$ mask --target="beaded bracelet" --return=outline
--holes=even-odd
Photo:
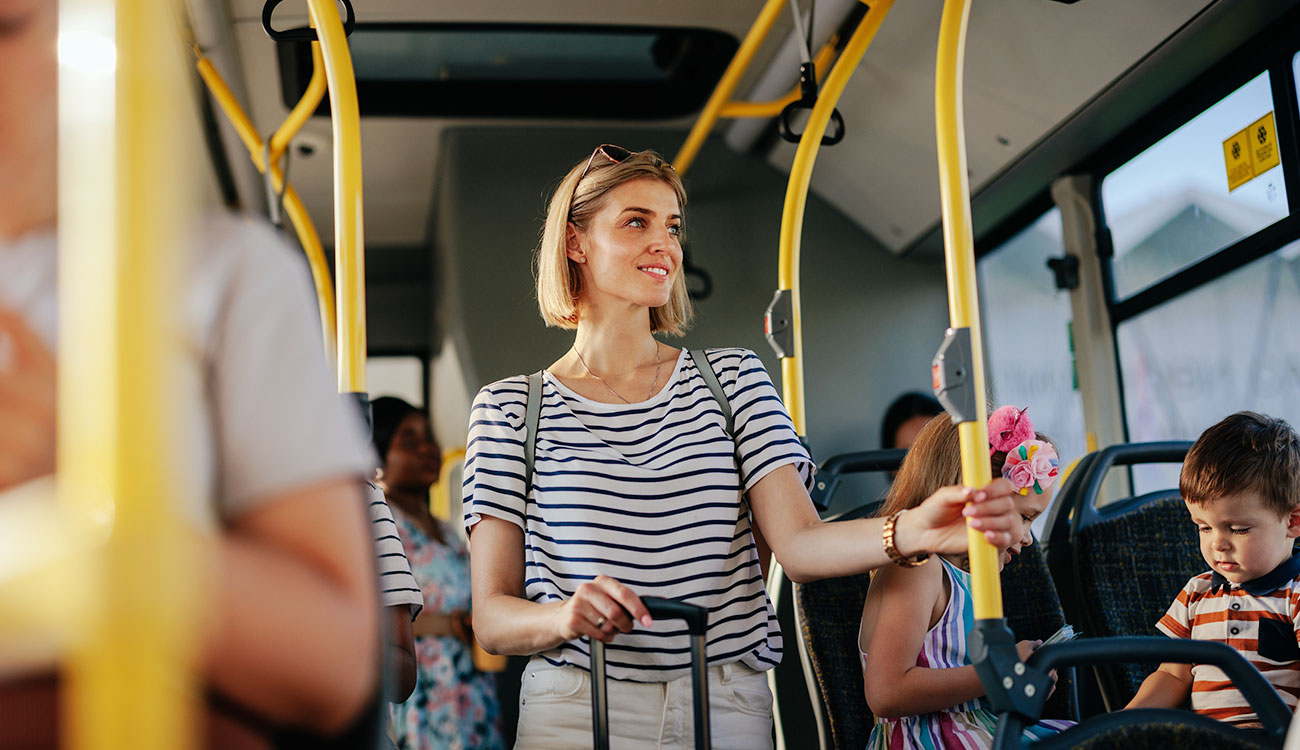
[[[895,527],[897,520],[907,509],[896,512],[887,518],[882,529],[882,539],[884,550],[893,562],[902,567],[909,568],[919,567],[929,561],[929,553],[924,553],[912,558],[904,557],[899,551],[895,542]]]

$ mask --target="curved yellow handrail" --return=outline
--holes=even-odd
[[[335,0],[308,0],[309,10],[320,41],[330,99],[334,154],[334,178],[335,250],[339,390],[344,393],[366,393],[366,344],[365,269],[360,122],[355,76],[343,26]]]
[[[719,118],[761,118],[778,116],[790,104],[800,100],[802,94],[800,86],[796,85],[794,89],[779,99],[763,102],[731,101],[726,103],[719,112]],[[838,35],[832,35],[831,39],[826,42],[814,58],[815,68],[818,72],[817,77],[819,83],[824,80],[835,57],[835,50],[839,39]]]
[[[194,153],[183,108],[189,99],[174,42],[179,32],[169,0],[66,0],[60,4],[59,31],[62,43],[83,45],[84,56],[70,55],[60,65],[60,162],[58,482],[61,501],[77,517],[95,510],[111,532],[102,545],[88,551],[77,573],[84,578],[85,612],[65,673],[63,745],[75,749],[124,748],[168,750],[193,746],[196,686],[190,668],[199,631],[200,540],[181,512],[182,447],[172,433],[172,408],[181,385],[175,313],[182,257],[175,249],[186,242],[195,201],[177,166]],[[91,148],[101,152],[80,164]]]
[[[970,328],[970,361],[976,420],[958,425],[962,457],[962,481],[966,486],[982,487],[991,480],[988,446],[982,337],[977,292],[969,185],[964,135],[962,89],[965,41],[970,5],[969,0],[946,0],[942,16],[936,66],[935,106],[942,217],[950,319],[952,328]],[[971,529],[968,533],[972,579],[972,593],[976,619],[994,619],[1003,617],[997,551],[979,532]]]
[[[450,486],[449,482],[456,465],[463,462],[466,452],[465,448],[457,448],[443,452],[439,479],[432,489],[430,511],[435,517],[445,520],[450,520],[451,505],[450,500]]]
[[[316,292],[326,353],[335,351],[335,326],[334,288],[328,264],[319,235],[299,195],[292,186],[285,186],[283,173],[276,158],[271,158],[272,189],[283,192],[285,212],[299,239],[310,267]],[[195,52],[198,57],[196,65],[201,78],[207,86],[219,108],[224,112],[247,149],[250,157],[259,172],[266,173],[267,167],[263,140],[215,67],[196,47]]]
[[[316,110],[327,90],[327,83],[324,71],[323,59],[319,42],[311,42],[311,49],[313,64],[313,72],[305,92],[280,127],[270,138],[270,163],[277,164],[287,148],[290,141],[299,131]]]
[[[779,288],[792,292],[793,356],[781,359],[784,401],[799,436],[806,436],[799,274],[802,226],[812,171],[821,142],[838,99],[892,5],[894,0],[875,0],[851,36],[849,41],[828,77],[804,130],[792,166],[785,199],[780,239]]]
[[[689,169],[727,102],[731,99],[732,94],[776,20],[782,12],[787,0],[767,0],[713,92],[683,145],[673,161],[674,168],[681,175]]]

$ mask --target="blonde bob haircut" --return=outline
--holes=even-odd
[[[633,153],[621,162],[615,162],[601,153],[577,163],[561,181],[550,201],[540,243],[536,253],[537,297],[541,316],[548,326],[576,330],[579,320],[578,301],[582,292],[581,275],[577,264],[568,257],[566,250],[567,225],[571,223],[580,231],[586,230],[594,216],[604,207],[607,194],[616,187],[632,180],[649,178],[660,180],[672,188],[683,212],[686,204],[686,195],[681,179],[670,165],[652,150]],[[650,309],[650,332],[680,335],[689,327],[693,314],[682,271],[678,269],[668,302],[662,306]]]

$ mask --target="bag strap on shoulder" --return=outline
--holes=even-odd
[[[531,486],[534,470],[536,437],[539,424],[543,385],[543,371],[540,370],[528,376],[527,385],[527,402],[525,418],[526,433],[524,443],[525,473],[525,498]]]
[[[703,349],[687,350],[689,354],[721,410],[726,424],[727,435],[734,437],[734,419],[730,405],[717,376]]]

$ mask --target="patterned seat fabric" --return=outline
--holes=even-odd
[[[1033,544],[1025,548],[1004,567],[1001,576],[1004,614],[1016,640],[1045,640],[1063,626],[1066,621],[1059,597],[1051,579],[1046,562],[1038,544]],[[1042,718],[1057,719],[1077,719],[1072,700],[1071,679],[1069,669],[1058,672],[1057,688],[1045,706]],[[1072,623],[1078,629],[1082,623]]]
[[[869,575],[858,575],[794,585],[795,603],[800,615],[801,636],[805,642],[827,716],[834,748],[858,750],[866,745],[875,719],[866,703],[857,642],[862,609],[869,585]]]
[[[1117,517],[1104,520],[1080,530],[1076,549],[1082,610],[1088,622],[1084,623],[1087,637],[1159,635],[1154,626],[1190,577],[1206,571],[1206,565],[1200,554],[1198,538],[1182,501],[1168,496]],[[1102,688],[1112,710],[1126,704],[1146,678],[1159,664],[1126,664],[1097,667],[1111,674],[1110,680],[1102,679]]]

